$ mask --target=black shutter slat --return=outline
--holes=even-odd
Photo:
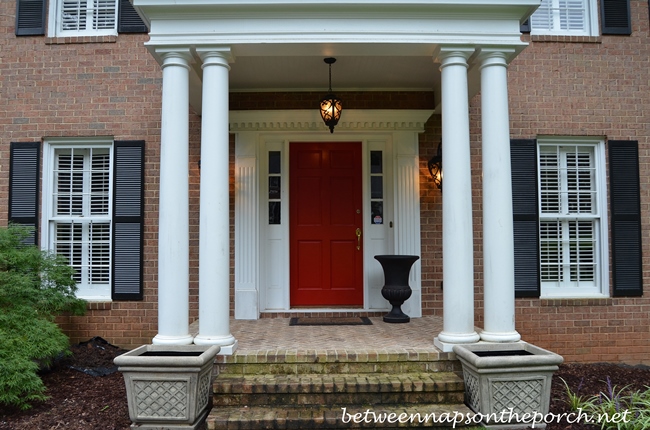
[[[528,19],[520,25],[520,32],[523,33],[530,33],[531,31],[531,29],[530,18]]]
[[[9,222],[26,226],[33,229],[33,233],[24,243],[38,245],[38,239],[39,193],[40,167],[40,142],[34,142],[22,143],[10,142],[9,192],[9,211],[8,218]]]
[[[610,212],[611,216],[612,262],[613,293],[614,297],[635,296],[642,296],[643,292],[642,279],[642,252],[639,173],[638,146],[638,141],[609,141]]]
[[[515,265],[515,297],[539,297],[540,293],[539,229],[537,167],[537,145],[535,139],[512,139],[511,144],[511,156],[513,207],[513,218]]]
[[[145,24],[132,5],[129,0],[120,0],[118,19],[118,33],[147,33],[148,30]]]
[[[17,0],[16,5],[16,11],[15,32],[16,36],[37,35],[45,35],[45,22],[46,0]]]
[[[143,245],[144,223],[144,141],[116,141],[114,145],[114,168],[113,231],[113,261],[112,294],[113,300],[143,300]]]
[[[601,19],[602,35],[630,35],[632,31],[631,26],[630,0],[601,0]]]

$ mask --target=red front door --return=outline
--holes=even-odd
[[[297,143],[290,143],[290,301],[292,307],[301,306],[321,307],[340,306],[363,306],[363,253],[361,232],[362,226],[362,199],[361,144],[357,142],[313,143]]]

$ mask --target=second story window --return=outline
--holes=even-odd
[[[118,0],[53,0],[51,3],[55,8],[51,13],[55,23],[55,36],[85,36],[90,35],[94,36],[111,35],[117,35],[118,9]]]
[[[541,35],[562,35],[585,36],[594,36],[598,35],[598,28],[596,0],[542,0],[541,5],[530,18],[531,26],[531,33]]]

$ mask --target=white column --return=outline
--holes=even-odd
[[[483,256],[484,278],[484,329],[480,334],[481,340],[493,342],[516,342],[521,338],[515,327],[514,270],[514,248],[509,124],[506,56],[509,52],[502,50],[483,50],[480,56],[481,69],[482,153],[483,188]]]
[[[194,344],[207,345],[219,345],[221,349],[220,354],[232,354],[236,348],[237,342],[230,332],[230,266],[229,171],[229,66],[230,50],[226,48],[198,48],[197,51],[203,62],[201,146],[200,211],[199,242],[199,332],[194,340]]]
[[[163,77],[160,161],[159,222],[158,245],[158,333],[153,340],[154,344],[180,345],[192,343],[193,339],[189,332],[189,188],[188,176],[189,162],[189,61],[191,57],[188,49],[164,49],[155,51],[163,58],[162,71]]]
[[[448,49],[443,48],[438,57],[441,61],[442,99],[442,166],[444,173],[443,192],[442,196],[443,224],[443,330],[434,341],[435,345],[444,351],[451,351],[454,344],[473,343],[479,341],[479,336],[474,329],[474,288],[472,202],[470,152],[468,85],[467,74],[468,65],[467,60],[474,50],[453,47]]]

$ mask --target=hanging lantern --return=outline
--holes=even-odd
[[[329,65],[329,92],[320,102],[320,113],[325,125],[329,127],[331,133],[333,133],[334,127],[337,125],[341,115],[342,107],[342,103],[340,99],[338,99],[332,91],[331,78],[331,66],[337,59],[329,57],[324,59],[324,62]]]

